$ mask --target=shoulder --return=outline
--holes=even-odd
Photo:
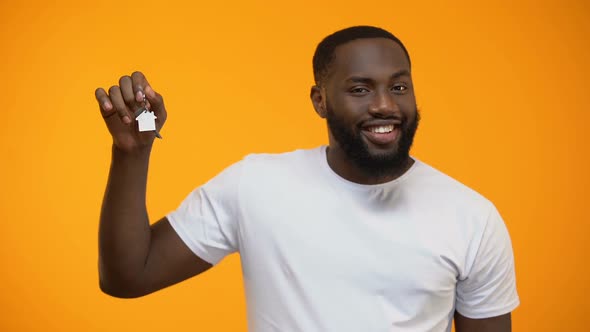
[[[288,152],[278,153],[256,153],[247,155],[242,161],[245,169],[248,174],[256,173],[277,172],[281,172],[306,171],[315,164],[321,154],[321,147],[311,149],[300,149]]]
[[[243,159],[249,163],[285,163],[307,161],[311,158],[316,158],[320,153],[321,147],[310,149],[299,149],[291,151],[279,153],[253,153],[248,155]]]
[[[460,209],[466,212],[471,212],[479,214],[489,212],[495,208],[492,202],[477,191],[454,178],[431,166],[415,158],[416,164],[409,180],[410,188],[417,194],[428,200],[452,209]]]

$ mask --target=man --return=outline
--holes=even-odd
[[[511,243],[506,227],[493,204],[472,190],[409,155],[419,118],[411,77],[410,58],[403,44],[389,32],[373,27],[352,27],[327,36],[318,46],[313,61],[315,84],[311,90],[311,100],[318,115],[327,120],[330,146],[275,155],[250,155],[192,192],[176,210],[150,227],[145,205],[147,168],[155,132],[137,132],[132,114],[143,105],[144,94],[157,117],[157,129],[161,128],[167,117],[161,95],[155,92],[141,73],[125,76],[107,92],[97,88],[96,96],[113,140],[112,163],[100,220],[100,286],[103,291],[116,297],[138,297],[158,290],[203,272],[232,252],[240,252],[247,299],[249,331],[449,331],[454,317],[457,331],[511,331],[510,312],[520,303],[516,291]]]

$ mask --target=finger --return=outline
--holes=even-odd
[[[146,79],[142,72],[137,71],[131,74],[133,90],[136,102],[140,103],[143,102],[145,95],[145,89],[148,84]]]
[[[113,106],[111,101],[107,94],[103,88],[97,88],[95,91],[95,97],[99,105],[99,108],[103,117],[104,118],[108,117],[116,113],[117,112],[113,112]]]
[[[127,104],[128,108],[132,110],[135,108],[136,104],[132,85],[132,81],[131,77],[126,75],[127,76],[122,76],[119,81],[119,87],[120,87],[124,102]]]
[[[167,117],[167,113],[164,104],[163,97],[152,89],[149,85],[146,88],[145,92],[147,100],[150,104],[152,110],[161,122],[163,124]]]
[[[128,110],[123,99],[121,91],[119,86],[112,86],[109,90],[109,96],[114,108],[121,119],[125,124],[131,124],[131,118]]]

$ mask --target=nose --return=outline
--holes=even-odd
[[[392,117],[399,113],[399,107],[394,98],[391,92],[387,91],[377,91],[371,101],[371,103],[369,106],[369,113],[375,117],[382,118],[387,118]]]

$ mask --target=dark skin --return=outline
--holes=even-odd
[[[139,132],[133,114],[141,105],[144,92],[157,118],[156,123],[158,130],[162,128],[167,115],[162,97],[153,90],[142,73],[136,72],[129,76],[122,76],[118,86],[112,86],[107,93],[101,87],[94,92],[106,125],[113,139],[111,167],[100,216],[99,235],[99,265],[100,287],[106,293],[116,297],[129,298],[143,296],[206,271],[211,265],[195,256],[179,237],[165,217],[150,226],[146,206],[146,190],[149,159],[155,135],[154,132]]]
[[[323,118],[327,118],[328,102],[339,117],[344,118],[353,130],[363,132],[359,128],[367,124],[376,122],[382,125],[393,124],[404,116],[411,120],[416,117],[415,107],[416,103],[410,72],[409,62],[400,47],[390,40],[379,38],[355,40],[340,46],[336,49],[336,56],[326,77],[320,85],[312,87],[311,98],[316,112]],[[359,169],[350,160],[329,131],[329,147],[327,159],[330,166],[334,171],[349,181],[364,184],[376,184],[388,182],[398,177],[410,168],[413,163],[412,158],[407,158],[405,164],[393,174],[382,178],[375,178],[367,175]],[[373,156],[397,151],[399,138],[389,144],[382,145],[374,144],[363,135],[362,136]]]
[[[157,130],[161,130],[167,116],[162,96],[155,92],[141,72],[135,72],[131,75],[121,77],[118,85],[112,86],[107,92],[99,87],[95,92],[101,114],[113,139],[111,167],[100,216],[99,235],[99,265],[100,287],[106,293],[116,297],[127,298],[140,297],[204,272],[212,265],[197,257],[178,236],[165,217],[150,226],[146,205],[146,193],[149,159],[155,136],[154,132],[139,133],[132,114],[141,106],[144,93],[156,117]],[[402,114],[407,117],[415,117],[415,102],[409,65],[399,46],[390,40],[378,39],[366,39],[351,42],[337,48],[335,61],[331,66],[330,73],[321,87],[312,87],[311,98],[316,111],[322,118],[326,117],[328,101],[335,113],[342,117],[352,126],[356,127],[374,118],[384,121],[396,121]],[[380,183],[393,180],[404,173],[414,162],[409,158],[395,174],[380,178],[368,177],[351,163],[330,132],[328,156],[328,163],[339,175],[351,181],[367,184]],[[511,330],[510,314],[484,319],[469,319],[455,312],[456,332],[484,331],[506,332]],[[368,142],[372,154],[386,153],[397,148],[397,140],[389,144],[381,145]]]
[[[325,79],[317,86],[311,88],[311,100],[319,117],[326,118],[329,104],[336,115],[345,119],[353,130],[360,130],[365,123],[377,120],[384,124],[404,116],[411,120],[416,117],[416,104],[409,62],[401,47],[392,40],[382,38],[362,39],[349,42],[336,48],[335,58]],[[329,133],[329,147],[327,157],[328,163],[334,171],[347,180],[363,184],[376,184],[391,181],[398,177],[410,168],[414,161],[409,157],[402,167],[391,175],[379,178],[369,176],[357,168],[349,159],[331,133]],[[511,314],[482,319],[470,319],[455,311],[455,327],[457,332],[507,332],[511,331]],[[374,155],[396,151],[398,140],[384,145],[375,144],[362,135],[363,139],[367,144],[370,152]]]

